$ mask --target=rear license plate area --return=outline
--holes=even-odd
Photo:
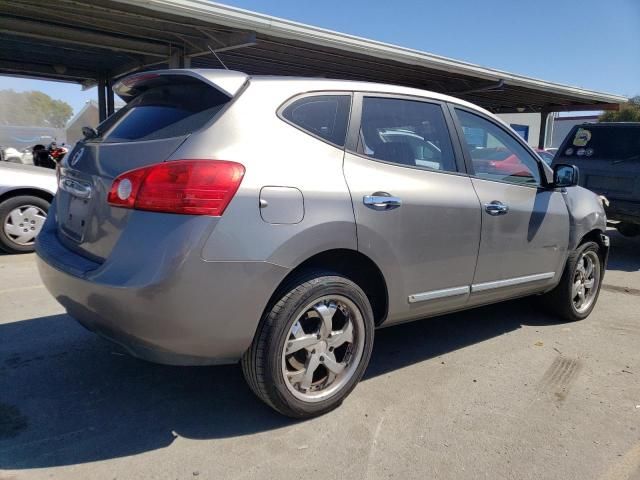
[[[60,218],[61,228],[64,233],[73,240],[77,242],[83,241],[89,209],[89,199],[79,198],[72,195],[68,195],[68,200],[67,207],[63,213],[64,217]]]

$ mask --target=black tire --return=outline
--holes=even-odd
[[[617,231],[622,235],[626,237],[635,237],[640,235],[640,225],[636,224],[622,222],[616,225]]]
[[[597,242],[587,241],[576,248],[568,257],[563,274],[559,283],[553,290],[541,296],[542,305],[548,312],[561,318],[566,321],[577,321],[586,318],[593,310],[597,302],[604,274],[604,264],[601,249]],[[600,273],[596,287],[595,297],[587,310],[581,312],[577,310],[574,304],[572,294],[572,287],[578,261],[586,251],[591,251],[595,252],[599,260],[600,266]]]
[[[32,205],[38,207],[46,213],[51,203],[39,197],[28,195],[22,195],[9,198],[0,204],[0,249],[8,253],[28,253],[34,251],[34,244],[22,245],[15,242],[5,232],[4,226],[10,212],[22,206]]]
[[[354,388],[361,378],[369,362],[373,345],[375,327],[373,313],[367,296],[359,286],[349,279],[333,272],[315,270],[304,273],[294,279],[276,295],[271,305],[267,307],[250,348],[244,355],[241,362],[244,376],[252,391],[264,402],[282,414],[297,419],[308,418],[324,414],[338,407]],[[357,306],[364,322],[364,345],[360,360],[351,377],[342,387],[328,398],[320,401],[306,402],[294,396],[287,386],[282,369],[282,358],[284,345],[292,325],[301,314],[304,307],[316,299],[332,294],[346,297]]]

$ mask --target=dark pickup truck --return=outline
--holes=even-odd
[[[611,123],[583,124],[574,127],[567,136],[554,158],[553,163],[568,163],[578,166],[580,175],[580,185],[606,198],[605,208],[608,220],[617,221],[616,227],[621,234],[627,236],[640,236],[640,123],[630,122],[628,123]]]

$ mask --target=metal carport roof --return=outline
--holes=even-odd
[[[458,96],[495,112],[545,112],[568,110],[614,109],[627,98],[544,81],[480,66],[410,49],[352,36],[202,0],[3,0],[0,4],[0,74],[15,75],[75,82],[90,85],[107,82],[133,71],[169,67],[220,68],[220,64],[210,50],[215,50],[227,67],[253,74],[279,74],[367,80],[417,87]]]

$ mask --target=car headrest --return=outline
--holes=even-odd
[[[390,142],[378,144],[375,150],[373,156],[378,159],[411,166],[415,166],[415,156],[412,148],[408,143],[402,142]]]

